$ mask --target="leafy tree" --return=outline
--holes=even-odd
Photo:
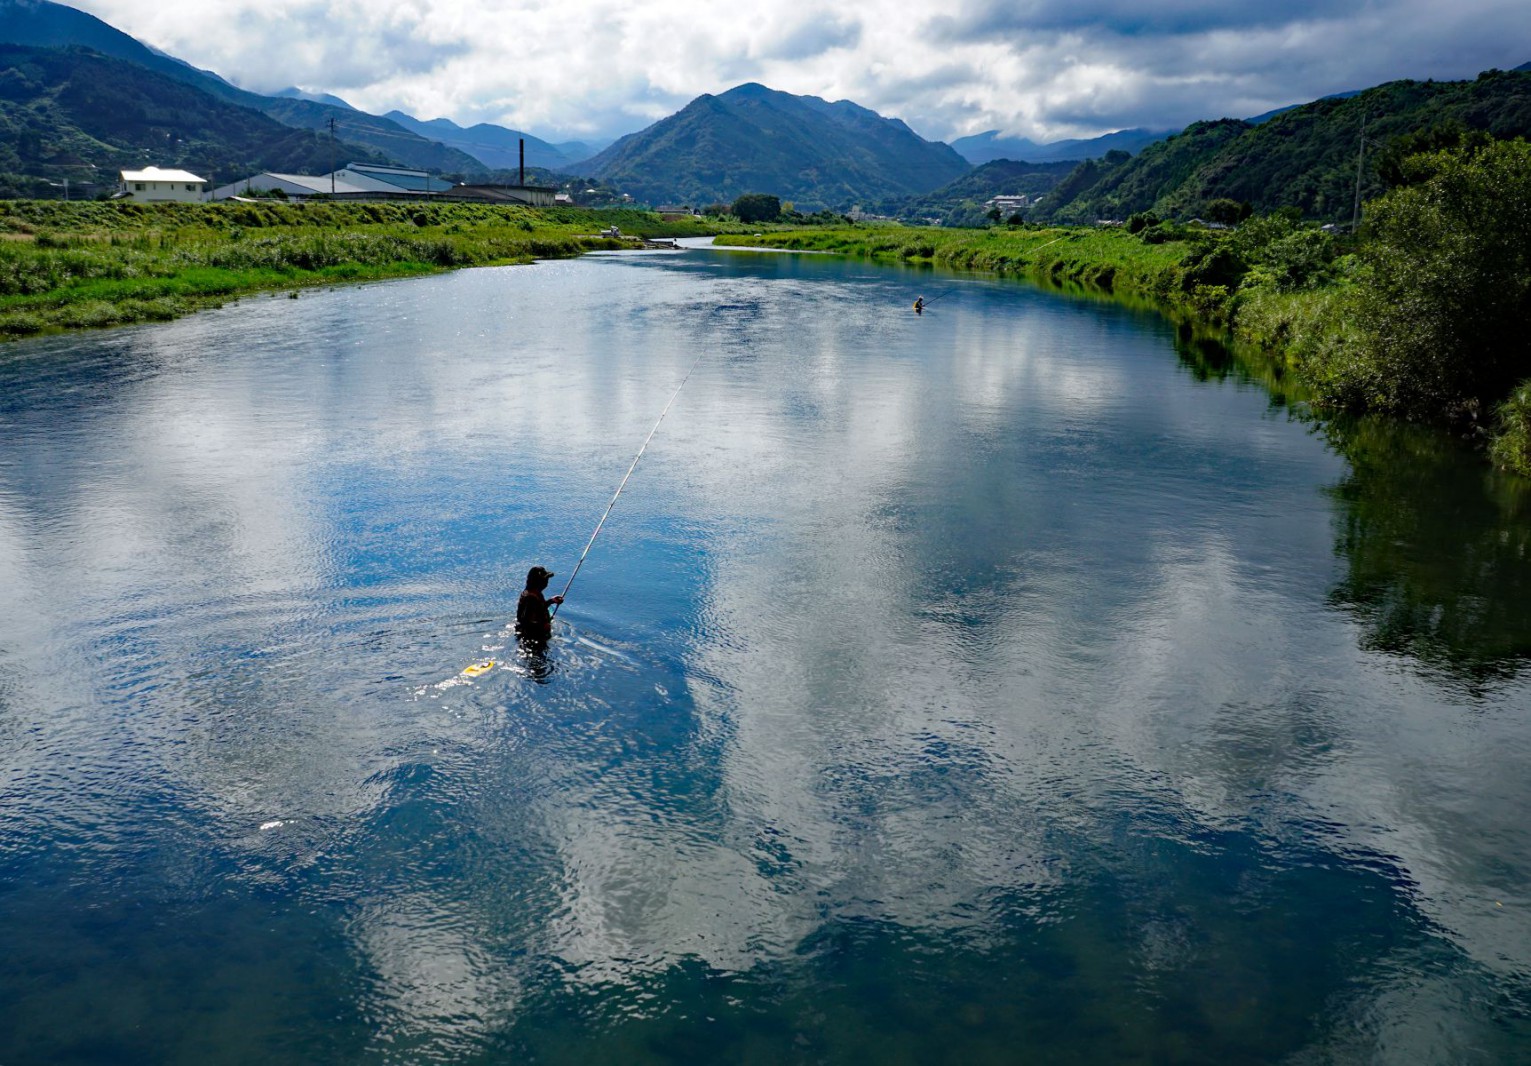
[[[1280,292],[1291,292],[1310,287],[1329,279],[1339,250],[1332,234],[1312,225],[1302,225],[1295,210],[1288,209],[1246,221],[1230,239],[1230,247],[1253,268],[1244,285],[1265,285]]]
[[[1251,205],[1228,198],[1214,198],[1206,203],[1204,209],[1205,216],[1209,221],[1225,225],[1235,225],[1251,215]]]
[[[1379,176],[1392,188],[1412,183],[1420,177],[1412,164],[1412,157],[1451,149],[1466,148],[1474,150],[1485,146],[1494,139],[1483,130],[1470,129],[1454,116],[1449,116],[1427,128],[1403,133],[1389,139],[1377,154],[1375,164]]]
[[[1135,212],[1126,220],[1125,228],[1128,233],[1135,235],[1147,228],[1158,224],[1161,220],[1158,216],[1151,212]]]
[[[774,221],[781,216],[781,202],[777,196],[759,193],[750,193],[739,196],[733,203],[730,210],[733,215],[742,221],[749,223]]]
[[[1482,426],[1490,409],[1508,396],[1517,382],[1531,375],[1531,335],[1526,326],[1531,313],[1531,143],[1498,142],[1477,151],[1463,150],[1416,157],[1426,180],[1394,191],[1369,205],[1366,221],[1372,237],[1360,252],[1367,276],[1357,295],[1355,318],[1361,337],[1358,351],[1343,353],[1318,367],[1322,398],[1337,405],[1392,413],[1406,418]]]

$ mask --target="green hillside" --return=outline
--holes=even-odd
[[[623,139],[579,167],[646,201],[729,202],[743,193],[761,192],[795,202],[800,210],[841,209],[878,200],[921,193],[940,187],[971,168],[951,147],[919,138],[906,125],[846,101],[834,102],[779,92],[749,83],[717,96],[702,95],[676,114]]]
[[[983,204],[995,196],[1024,194],[1035,199],[1052,189],[1076,168],[1074,160],[1038,163],[999,159],[984,164],[939,189],[914,197],[892,199],[873,205],[873,212],[911,222],[927,222],[932,219],[947,227],[981,227],[989,223]]]
[[[1418,148],[1452,144],[1473,136],[1503,139],[1531,135],[1531,73],[1490,71],[1469,82],[1400,81],[1387,83],[1346,98],[1325,98],[1281,113],[1258,125],[1231,119],[1197,123],[1131,158],[1112,157],[1082,164],[1033,212],[1036,219],[1087,223],[1103,218],[1122,219],[1141,211],[1182,218],[1203,214],[1209,201],[1225,198],[1250,205],[1258,213],[1293,207],[1309,218],[1338,221],[1350,219],[1356,195],[1358,149],[1364,120],[1368,154],[1360,177],[1363,200],[1386,190],[1402,156]]]
[[[215,182],[226,182],[258,170],[321,173],[328,169],[332,148],[327,137],[286,126],[254,110],[229,104],[193,87],[141,67],[82,48],[54,49],[0,45],[0,176],[0,195],[39,195],[47,188],[45,181],[96,182],[115,186],[117,168],[153,165],[189,169]],[[341,143],[332,152],[340,157],[385,161],[365,148]]]
[[[390,162],[434,171],[473,174],[487,169],[477,158],[409,131],[388,119],[329,104],[267,96],[240,89],[216,75],[150,49],[131,36],[82,11],[46,0],[0,0],[0,43],[52,48],[82,46],[160,74],[162,78],[186,84],[225,102],[260,111],[279,122],[302,129],[328,131],[331,118],[338,138],[382,153]]]

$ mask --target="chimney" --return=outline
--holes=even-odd
[[[524,187],[525,185],[525,145],[524,138],[518,139],[520,157],[519,170],[519,184]]]

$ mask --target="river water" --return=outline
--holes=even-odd
[[[1150,313],[996,280],[932,275],[836,259],[702,250],[604,256],[245,301],[167,325],[41,339],[0,349],[0,1063],[473,1062],[1504,1062],[1531,1059],[1531,680],[1531,524],[1524,493],[1441,439],[1372,427],[1314,428],[1274,394]],[[568,574],[641,441],[696,357],[702,356],[578,576],[545,659],[520,651],[506,629],[528,565]]]

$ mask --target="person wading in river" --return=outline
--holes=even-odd
[[[515,629],[518,637],[523,641],[533,644],[545,644],[550,640],[552,633],[551,605],[562,604],[563,596],[544,597],[543,593],[554,573],[540,566],[532,566],[527,575],[526,586],[518,601]]]

